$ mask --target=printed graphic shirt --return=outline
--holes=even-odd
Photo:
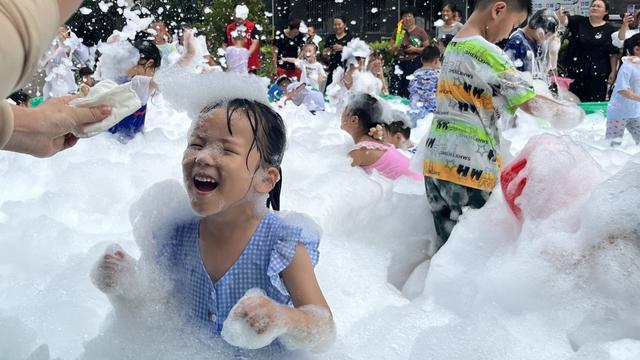
[[[528,72],[534,72],[534,64],[538,57],[538,46],[536,42],[526,36],[522,29],[517,29],[510,37],[505,46],[504,50],[519,71]]]
[[[440,68],[420,68],[414,72],[409,84],[410,100],[409,106],[410,106],[409,114],[414,125],[418,119],[424,118],[429,113],[435,112],[436,108],[436,98],[438,79],[440,72]]]
[[[500,49],[479,36],[455,38],[447,47],[438,84],[435,116],[430,128],[425,150],[424,175],[481,190],[491,191],[495,186],[499,176],[501,161],[500,155],[497,151],[499,147],[499,138],[498,119],[503,112],[510,112],[536,95],[531,83],[522,76],[506,58]]]
[[[295,65],[301,69],[301,76],[300,81],[310,86],[316,90],[320,90],[320,77],[326,77],[326,74],[322,65],[322,64],[316,61],[315,63],[310,63],[305,60],[297,60]]]

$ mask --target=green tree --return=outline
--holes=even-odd
[[[217,54],[215,50],[222,46],[226,35],[226,27],[233,19],[233,12],[236,5],[241,3],[246,5],[250,9],[249,20],[255,22],[257,28],[260,32],[261,50],[261,68],[259,72],[261,75],[270,76],[273,71],[273,66],[271,63],[271,47],[266,45],[271,43],[273,37],[272,30],[273,32],[271,14],[265,12],[264,4],[262,0],[246,0],[242,1],[234,0],[217,0],[215,1],[205,1],[201,11],[204,15],[203,20],[195,25],[200,31],[206,34],[212,54]]]

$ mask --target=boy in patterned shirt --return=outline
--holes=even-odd
[[[531,9],[531,0],[479,0],[474,11],[466,24],[446,48],[437,90],[436,113],[427,137],[424,161],[424,170],[426,194],[433,214],[438,240],[436,249],[446,242],[464,207],[482,208],[499,179],[502,159],[499,150],[500,133],[498,121],[502,114],[512,113],[518,108],[547,118],[560,117],[563,111],[562,104],[550,99],[537,96],[530,82],[521,75],[494,43],[506,38],[512,30],[525,21]]]
[[[435,46],[431,45],[424,48],[421,54],[422,67],[414,72],[409,84],[410,99],[409,108],[410,106],[409,114],[413,125],[415,126],[417,120],[423,118],[429,113],[435,112],[436,108],[436,93],[439,75],[440,75],[440,50]]]

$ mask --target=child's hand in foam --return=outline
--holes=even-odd
[[[107,294],[114,294],[121,293],[125,287],[125,283],[132,278],[135,269],[136,261],[129,255],[116,243],[107,247],[104,254],[95,265],[91,273],[91,280],[96,287]]]
[[[222,336],[226,341],[235,346],[251,349],[257,349],[268,345],[274,340],[286,332],[288,324],[287,313],[284,306],[275,303],[264,294],[264,292],[258,289],[250,289],[238,302],[232,309],[228,317],[223,324]]]

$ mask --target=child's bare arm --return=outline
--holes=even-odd
[[[303,244],[298,244],[294,255],[289,265],[281,274],[283,280],[292,298],[295,308],[276,303],[259,290],[251,289],[245,295],[234,307],[225,322],[222,332],[223,338],[233,345],[248,348],[258,348],[270,343],[273,339],[277,338],[290,349],[306,349],[316,352],[320,352],[327,349],[333,342],[335,338],[335,325],[329,308],[316,280],[311,259]],[[249,326],[252,336],[242,335],[238,336],[244,326]]]
[[[574,103],[571,102],[561,101],[539,95],[536,96],[519,106],[520,109],[534,116],[548,120],[553,127],[560,128],[570,128],[577,125],[583,121],[585,116],[584,110],[583,110]]]
[[[321,350],[332,344],[335,337],[335,326],[330,309],[321,290],[316,278],[310,256],[302,244],[298,244],[296,252],[290,264],[282,273],[283,280],[291,296],[295,308],[284,307],[284,313],[288,323],[288,332],[280,338],[289,348],[308,348],[315,351]]]
[[[635,93],[629,89],[626,89],[618,91],[619,94],[624,97],[631,100],[640,101],[640,95]]]

